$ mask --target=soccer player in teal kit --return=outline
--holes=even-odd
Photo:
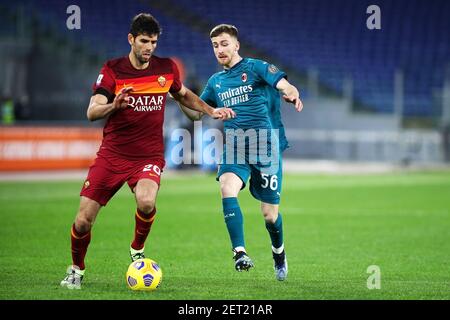
[[[303,107],[298,90],[286,80],[286,74],[273,65],[261,60],[241,57],[239,52],[238,29],[232,25],[222,24],[213,28],[210,34],[214,52],[219,64],[223,66],[224,70],[213,75],[208,81],[201,98],[211,106],[232,108],[237,117],[224,122],[224,128],[227,136],[226,145],[218,171],[217,179],[220,183],[225,221],[233,248],[236,271],[248,270],[255,265],[246,252],[243,227],[243,217],[237,198],[239,191],[243,189],[250,177],[249,189],[254,198],[261,202],[261,210],[271,239],[275,273],[277,280],[283,280],[287,277],[288,267],[284,248],[282,215],[278,212],[281,192],[282,177],[281,154],[288,146],[281,121],[280,108],[280,91],[285,101],[292,103],[299,112]],[[262,161],[264,155],[259,153],[263,148],[264,152],[271,150],[271,159],[276,158],[270,163]],[[183,111],[192,119],[199,119],[200,113],[195,113],[181,106]],[[243,146],[233,143],[242,138],[242,134],[251,141]],[[256,139],[252,141],[250,131],[256,135]],[[252,154],[252,150],[259,150],[257,155]],[[228,136],[238,138],[231,142]],[[262,139],[266,144],[261,147]],[[239,162],[239,156],[244,160]]]

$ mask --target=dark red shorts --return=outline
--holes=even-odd
[[[162,172],[165,165],[164,159],[136,160],[129,160],[113,157],[107,157],[98,156],[93,164],[90,168],[88,174],[79,196],[84,196],[96,201],[104,207],[118,190],[127,182],[132,192],[137,183],[141,179],[150,179],[156,182],[159,186]]]

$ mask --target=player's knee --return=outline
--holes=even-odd
[[[242,180],[236,175],[233,173],[229,173],[227,172],[220,176],[219,180],[221,192],[223,198],[232,197],[237,197],[241,188],[243,184]]]
[[[90,231],[95,221],[97,215],[101,207],[101,205],[95,201],[89,199],[81,196],[81,200],[79,209],[75,219],[75,227],[76,231],[83,233]]]
[[[81,233],[85,233],[91,230],[92,226],[94,223],[94,219],[80,212],[81,213],[77,215],[75,222],[75,227],[76,231]]]
[[[220,182],[220,186],[221,192],[223,198],[233,197],[237,197],[239,190],[237,190],[231,185],[223,181],[224,182]]]
[[[145,196],[147,197],[141,197],[137,199],[137,205],[139,210],[144,213],[148,214],[152,212],[155,207],[155,199],[152,199],[151,197]]]
[[[278,217],[278,208],[275,206],[264,206],[261,208],[264,219],[267,223],[271,223],[271,224],[275,223]]]

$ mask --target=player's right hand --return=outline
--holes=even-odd
[[[230,108],[225,107],[221,108],[215,108],[211,116],[215,119],[226,120],[237,117],[236,116],[235,112]]]
[[[124,87],[126,88],[122,88],[119,93],[115,98],[113,101],[113,108],[116,109],[123,109],[127,107],[128,105],[129,100],[128,93],[132,92],[133,91],[133,87]]]

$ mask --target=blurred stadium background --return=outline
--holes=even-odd
[[[0,299],[449,299],[449,235],[450,85],[450,0],[370,0],[227,1],[171,0],[158,1],[16,0],[0,2],[0,116],[0,205],[2,224],[0,231]],[[70,258],[69,230],[78,206],[78,193],[101,140],[103,121],[89,122],[85,116],[93,84],[105,60],[129,53],[127,34],[131,18],[138,12],[151,12],[164,28],[155,55],[174,57],[183,70],[184,84],[199,93],[211,74],[219,70],[209,42],[209,30],[218,23],[232,23],[240,29],[241,55],[266,59],[286,71],[291,82],[299,87],[305,110],[298,114],[290,105],[283,105],[282,113],[291,147],[285,153],[285,170],[282,208],[291,277],[281,285],[273,280],[267,235],[256,203],[246,191],[239,198],[245,215],[249,249],[258,266],[252,273],[238,274],[234,272],[221,212],[219,189],[213,175],[214,166],[174,165],[168,157],[168,171],[158,199],[159,220],[150,237],[151,257],[160,262],[165,274],[162,289],[152,296],[135,294],[125,288],[123,276],[128,264],[128,247],[133,228],[133,199],[125,186],[99,216],[87,261],[90,267],[83,293],[56,290]],[[172,100],[168,98],[165,125],[167,155],[172,151],[170,135],[174,128],[194,128]],[[367,290],[367,267],[373,264],[382,266],[382,290]],[[368,30],[366,8],[374,3],[381,8],[381,30]],[[69,5],[77,5],[81,11],[81,29],[68,30]],[[23,183],[9,180],[47,180],[62,172],[63,181]],[[199,257],[199,244],[208,258],[208,269]],[[220,127],[222,123],[204,120],[203,128]],[[435,172],[411,172],[402,168],[439,169]],[[324,172],[345,173],[326,176]]]
[[[305,107],[301,114],[296,114],[293,108],[283,106],[283,116],[291,146],[284,155],[287,159],[332,161],[389,165],[438,165],[450,162],[450,35],[449,2],[444,0],[425,1],[419,0],[375,1],[381,10],[381,30],[368,30],[366,8],[374,1],[357,0],[253,1],[230,0],[225,3],[193,0],[163,1],[96,1],[18,0],[1,4],[0,57],[0,89],[2,120],[0,147],[0,170],[47,169],[64,167],[85,168],[95,154],[101,135],[102,122],[89,123],[84,117],[93,84],[104,60],[127,54],[129,50],[126,36],[131,18],[138,12],[151,12],[161,23],[163,29],[156,55],[175,57],[183,70],[184,83],[199,93],[211,74],[219,70],[211,49],[208,34],[212,26],[223,22],[232,23],[239,28],[243,56],[258,57],[274,63],[287,72],[291,81],[300,88]],[[192,126],[171,100],[166,111],[165,135],[169,141],[171,129]],[[71,14],[65,11],[74,3],[81,9],[81,29],[68,30],[65,22]],[[204,121],[204,127],[221,125]],[[175,167],[169,160],[168,168]]]

